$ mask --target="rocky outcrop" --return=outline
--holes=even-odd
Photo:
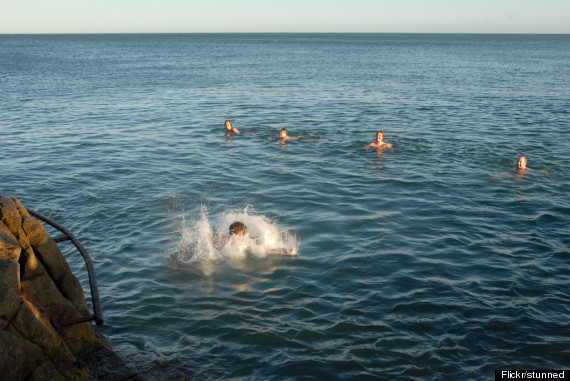
[[[75,380],[106,379],[138,379],[111,350],[109,342],[101,335],[97,336],[90,322],[66,326],[56,329],[53,322],[66,322],[90,315],[84,296],[82,286],[74,275],[58,247],[38,220],[34,219],[17,199],[0,196],[0,380]],[[120,374],[115,373],[96,361],[111,363],[113,368],[121,368]]]

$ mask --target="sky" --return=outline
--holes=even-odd
[[[391,33],[570,33],[570,0],[95,0],[0,0],[0,34],[55,33],[191,33],[268,32]]]

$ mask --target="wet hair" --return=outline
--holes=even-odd
[[[226,129],[227,127],[228,122],[231,126],[232,125],[231,120],[226,120],[224,124],[225,127],[226,125]]]
[[[237,221],[230,225],[229,230],[230,235],[234,234],[238,234],[241,232],[246,233],[247,229],[246,225],[241,222]]]
[[[385,136],[384,132],[380,130],[378,130],[376,134],[376,135],[381,134],[383,139]]]
[[[285,134],[288,134],[288,129],[287,128],[283,128],[282,130],[281,128],[281,132],[285,132]]]

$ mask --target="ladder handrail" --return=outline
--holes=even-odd
[[[84,259],[88,274],[92,300],[93,310],[94,314],[87,318],[83,318],[70,322],[57,324],[61,327],[67,325],[94,320],[98,326],[103,325],[104,321],[102,313],[96,276],[92,260],[85,248],[73,234],[61,225],[53,220],[43,215],[32,209],[26,207],[27,211],[33,216],[47,223],[61,232],[73,243]]]

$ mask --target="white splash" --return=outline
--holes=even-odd
[[[299,243],[296,236],[263,215],[248,214],[249,204],[242,213],[234,212],[223,213],[216,218],[213,225],[208,217],[207,208],[202,206],[199,219],[191,226],[187,226],[186,219],[182,219],[181,238],[175,253],[171,256],[176,261],[189,264],[194,263],[217,263],[242,260],[249,256],[261,258],[275,254],[279,254],[293,256],[297,256]],[[236,221],[243,222],[247,227],[247,232],[245,236],[241,237],[229,234],[229,226]]]

